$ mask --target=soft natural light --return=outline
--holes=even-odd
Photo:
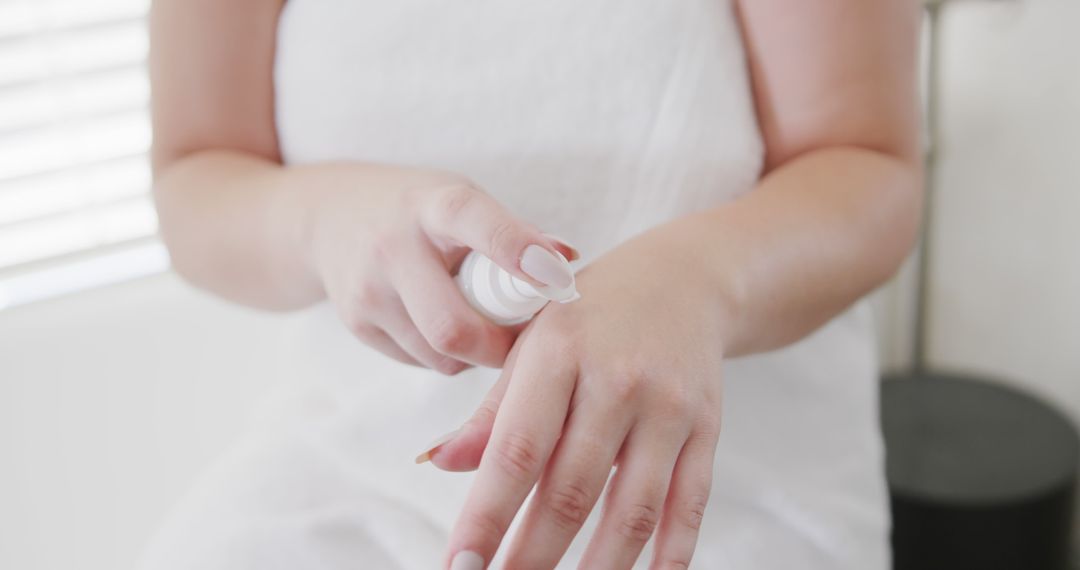
[[[163,253],[147,254],[146,247],[157,229],[149,194],[150,174],[147,158],[150,141],[148,112],[149,90],[145,67],[147,47],[145,16],[149,0],[0,0],[0,297],[6,306],[53,294],[161,269]],[[116,271],[124,255],[133,266],[129,270]]]

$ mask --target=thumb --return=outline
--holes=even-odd
[[[482,456],[490,437],[498,410],[506,390],[516,353],[516,349],[509,355],[505,366],[497,382],[489,391],[480,405],[469,420],[464,423],[462,427],[438,439],[416,458],[417,464],[429,461],[438,468],[447,471],[472,471],[478,468]]]
[[[473,185],[462,183],[435,190],[434,198],[423,207],[420,222],[425,231],[436,242],[449,239],[485,255],[506,271],[534,285],[564,288],[573,283],[573,272],[561,251],[560,240],[542,233],[536,228],[513,215],[495,199]]]

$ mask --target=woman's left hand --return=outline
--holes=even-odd
[[[500,379],[473,418],[446,443],[421,457],[448,471],[480,468],[451,537],[447,561],[454,570],[479,569],[489,565],[511,522],[534,486],[539,485],[507,554],[507,568],[554,568],[608,486],[605,508],[580,566],[586,568],[630,568],[657,527],[653,568],[686,568],[693,552],[709,492],[720,422],[722,342],[727,312],[720,293],[687,261],[680,258],[649,234],[620,246],[579,274],[580,301],[549,305],[530,323],[517,342]],[[607,484],[613,465],[618,471]]]

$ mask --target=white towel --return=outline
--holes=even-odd
[[[289,164],[352,158],[436,167],[467,174],[516,213],[580,246],[587,262],[649,226],[716,204],[752,189],[761,169],[762,151],[737,23],[728,0],[547,0],[536,2],[417,0],[290,0],[281,19],[276,67],[277,122],[283,154]],[[282,391],[240,446],[199,481],[149,549],[142,566],[146,570],[438,569],[448,533],[472,478],[411,463],[426,442],[466,420],[494,379],[492,370],[474,370],[450,379],[392,362],[352,339],[325,305],[309,311],[295,331],[297,367],[306,373]],[[876,370],[868,311],[859,306],[804,341],[786,350],[728,363],[725,381],[725,415],[711,499],[694,567],[755,570],[826,569],[874,570],[888,567],[888,519],[876,401]],[[591,518],[559,568],[574,568],[596,521]]]

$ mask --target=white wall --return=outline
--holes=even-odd
[[[933,366],[976,371],[1002,376],[1053,401],[1080,422],[1080,33],[1080,0],[990,0],[951,3],[944,11],[942,41],[942,84],[940,165],[937,185],[930,299],[929,358]],[[894,318],[906,316],[906,306],[891,299],[882,313],[894,319],[882,325],[892,335],[884,340],[887,363],[900,366],[906,354],[905,327]]]
[[[195,474],[240,431],[251,402],[281,375],[287,373],[288,347],[281,344],[281,319],[231,307],[190,290],[170,274],[96,290],[54,301],[0,312],[0,568],[16,570],[118,570],[131,568],[141,544]]]
[[[1034,0],[994,6],[958,5],[946,21],[944,131],[939,208],[939,253],[934,260],[932,359],[942,365],[975,367],[1002,373],[1062,404],[1080,420],[1080,33],[1080,2],[1073,0]]]

